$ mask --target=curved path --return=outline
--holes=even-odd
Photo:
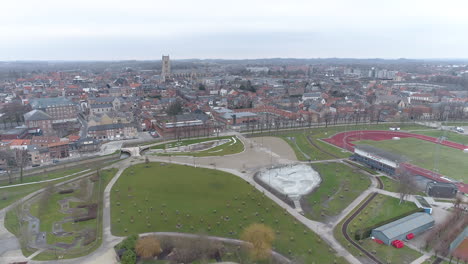
[[[188,233],[166,232],[148,232],[150,233],[145,233],[139,234],[140,237],[150,235],[162,236],[175,237],[190,238],[194,239],[199,238],[204,238],[210,240],[236,245],[245,245],[249,244],[249,243],[242,240],[221,237],[211,236],[202,236]],[[283,263],[291,263],[291,261],[287,258],[281,254],[277,252],[272,250],[271,252],[275,259],[279,260]]]
[[[360,206],[358,208],[350,217],[346,219],[342,226],[341,231],[347,241],[359,250],[376,263],[380,264],[384,264],[372,254],[366,250],[357,243],[348,235],[347,230],[348,226],[353,219],[378,195],[379,194],[375,192],[373,193],[372,193],[370,197]]]
[[[31,182],[18,184],[10,185],[0,186],[0,189],[3,189],[15,187],[29,185],[42,183],[55,181],[58,180],[68,178],[76,175],[85,173],[90,171],[90,169],[86,169],[82,171],[81,171],[71,174],[56,178],[46,180],[38,181]]]
[[[169,157],[147,156],[150,161],[155,162],[168,162],[198,167],[213,168],[233,174],[245,180],[255,187],[287,211],[300,222],[317,234],[325,241],[336,251],[338,255],[344,257],[350,264],[360,264],[359,260],[348,252],[333,236],[333,226],[329,226],[325,224],[308,219],[302,215],[278,198],[256,183],[253,179],[253,173],[262,167],[266,167],[272,164],[290,164],[295,162],[288,159],[283,158],[272,151],[260,146],[256,143],[244,138],[240,133],[237,138],[244,142],[245,148],[244,152],[222,157],[218,156],[194,158],[195,157]],[[126,168],[132,165],[145,162],[145,157],[132,157],[103,168],[118,168],[119,170],[104,190],[103,223],[103,240],[101,246],[94,252],[86,256],[74,259],[55,261],[50,261],[47,263],[96,263],[95,260],[104,255],[109,254],[115,244],[121,241],[122,237],[113,236],[111,232],[110,207],[110,192],[112,187]],[[10,206],[10,208],[21,202],[40,192],[41,190],[24,198]],[[28,263],[45,263],[38,261],[31,261]],[[7,210],[0,210],[0,215]],[[3,263],[2,256],[0,256],[0,263]],[[21,261],[25,259],[22,258],[14,261]],[[110,262],[112,262],[112,253],[110,256]]]
[[[465,145],[454,142],[424,135],[416,134],[405,132],[392,131],[378,130],[359,130],[355,131],[341,132],[323,140],[336,146],[352,151],[354,150],[354,144],[350,142],[361,140],[372,140],[376,141],[385,140],[389,140],[394,137],[405,138],[416,138],[422,140],[428,141],[434,143],[438,143],[445,146],[461,150],[467,149]]]

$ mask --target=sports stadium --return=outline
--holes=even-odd
[[[338,133],[330,137],[322,140],[328,143],[347,150],[353,152],[355,157],[360,161],[391,175],[395,173],[395,169],[400,168],[405,168],[414,175],[421,176],[432,182],[445,183],[450,183],[455,185],[459,192],[468,194],[468,186],[465,174],[466,171],[464,167],[468,162],[468,147],[462,144],[446,140],[429,136],[405,132],[376,130],[357,130]]]

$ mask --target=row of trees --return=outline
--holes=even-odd
[[[454,208],[449,216],[445,221],[433,228],[432,228],[427,237],[425,243],[426,248],[432,248],[437,256],[447,257],[450,253],[450,245],[459,234],[461,234],[468,224],[468,217],[463,210],[458,208]],[[450,256],[451,261],[454,256]]]
[[[221,241],[202,236],[192,237],[158,237],[151,235],[140,237],[133,235],[128,237],[115,248],[121,253],[121,264],[135,264],[138,256],[143,259],[152,259],[158,256],[165,251],[164,258],[171,261],[171,263],[190,263],[199,260],[221,259],[221,254],[227,250]],[[275,238],[273,230],[264,224],[252,224],[245,229],[241,235],[241,239],[248,242],[247,247],[251,260],[258,261],[269,259],[271,255],[272,244]]]
[[[3,164],[3,166],[8,177],[9,184],[13,183],[12,175],[13,171],[19,171],[20,177],[20,182],[23,182],[23,171],[25,167],[29,164],[30,158],[27,150],[21,149],[16,149],[14,150],[4,150],[0,151],[0,160]]]
[[[23,115],[27,112],[31,110],[31,107],[28,105],[24,105],[18,100],[19,101],[14,101],[3,106],[2,111],[3,115],[0,118],[0,122],[2,122],[4,128],[10,127],[17,126],[24,122],[24,117]]]

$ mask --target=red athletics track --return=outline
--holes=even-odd
[[[376,141],[385,140],[389,140],[394,137],[405,138],[415,138],[435,143],[439,143],[445,146],[461,150],[468,149],[465,145],[457,143],[451,141],[443,140],[440,142],[438,138],[423,135],[394,131],[372,130],[360,130],[358,131],[351,131],[338,133],[329,138],[323,139],[325,141],[339,147],[350,151],[354,151],[354,146],[353,141],[366,140],[372,140]],[[440,182],[451,182],[445,179],[443,175],[431,171],[408,163],[400,164],[412,172]],[[468,194],[468,184],[458,183],[457,185],[460,191]]]
[[[415,134],[404,132],[391,131],[375,130],[367,130],[363,131],[362,130],[358,131],[341,132],[329,138],[323,139],[325,141],[332,144],[348,150],[353,151],[354,147],[353,141],[366,140],[372,140],[376,141],[393,139],[393,137],[406,138],[415,138],[435,143],[439,143],[439,139],[432,137],[423,135]],[[466,149],[465,145],[449,141],[443,140],[441,143],[442,145],[462,150]]]

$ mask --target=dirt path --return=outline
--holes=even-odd
[[[268,136],[264,137],[259,137],[251,138],[249,139],[255,142],[261,146],[271,149],[273,152],[277,154],[283,158],[288,159],[293,161],[297,161],[296,155],[295,154],[292,148],[283,139],[276,137],[271,137]]]

